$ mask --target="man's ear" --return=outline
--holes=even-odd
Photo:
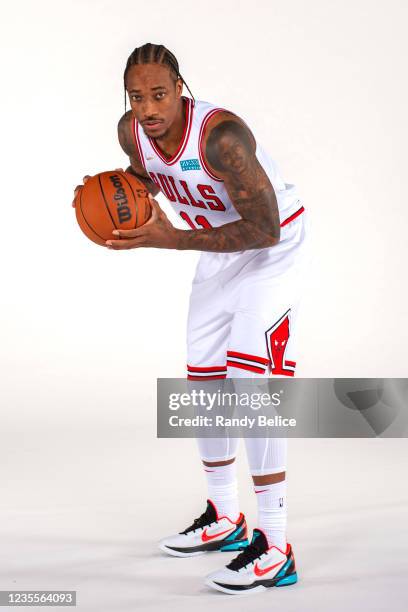
[[[178,78],[176,82],[176,97],[179,98],[181,97],[183,89],[183,82],[181,78]]]

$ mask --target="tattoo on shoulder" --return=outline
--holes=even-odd
[[[211,131],[207,139],[206,148],[206,158],[212,168],[217,172],[223,180],[231,198],[242,218],[256,224],[258,228],[279,239],[280,230],[279,213],[275,192],[268,176],[256,157],[256,144],[253,136],[249,129],[240,120],[233,119],[220,122]]]
[[[237,174],[243,170],[249,158],[254,152],[255,146],[251,135],[249,131],[243,124],[231,119],[222,121],[212,129],[208,137],[206,147],[206,157],[211,166],[217,171],[221,173],[228,173]]]
[[[256,146],[254,138],[247,127],[235,120],[227,120],[220,123],[213,128],[207,140],[206,151],[206,156],[209,163],[220,174],[234,194],[235,198],[239,199],[250,193],[253,197],[261,190],[271,185],[265,172],[256,157]]]

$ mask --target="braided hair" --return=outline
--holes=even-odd
[[[142,46],[135,48],[128,58],[124,73],[124,78],[125,113],[126,111],[126,80],[127,74],[130,68],[135,65],[153,63],[161,64],[169,67],[171,73],[175,80],[180,78],[194,100],[194,97],[185,81],[181,75],[179,69],[179,65],[177,59],[173,53],[164,46],[150,43],[147,43]]]

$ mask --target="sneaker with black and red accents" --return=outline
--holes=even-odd
[[[290,544],[288,544],[285,552],[274,546],[270,547],[264,534],[260,529],[254,529],[252,540],[249,546],[223,569],[213,572],[207,576],[205,582],[207,586],[225,593],[237,595],[248,594],[263,591],[267,588],[285,586],[295,584],[298,580],[293,552]]]
[[[227,517],[219,517],[216,509],[213,503],[207,499],[207,507],[205,512],[183,531],[172,536],[162,539],[159,543],[159,548],[171,556],[184,557],[196,556],[211,551],[233,551],[242,550],[248,545],[246,520],[243,514],[241,513],[235,523]]]

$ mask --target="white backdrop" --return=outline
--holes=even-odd
[[[407,91],[404,75],[406,5],[396,0],[376,2],[358,0],[350,6],[338,1],[259,1],[252,5],[237,0],[220,3],[105,1],[42,1],[10,4],[2,18],[2,166],[5,177],[2,216],[2,389],[10,416],[51,414],[58,403],[61,417],[76,410],[101,415],[111,402],[134,411],[134,399],[150,389],[157,376],[184,376],[185,357],[185,322],[189,287],[198,253],[150,250],[121,253],[108,252],[88,242],[78,230],[70,204],[73,188],[84,175],[128,164],[117,142],[116,124],[123,111],[122,74],[127,57],[134,47],[149,41],[166,44],[178,56],[182,73],[197,98],[207,99],[244,115],[278,163],[287,182],[296,182],[312,220],[314,263],[300,327],[299,376],[407,376],[405,349],[408,340],[407,292],[403,269],[408,253],[406,234],[408,214],[403,195],[407,125],[405,119]]]
[[[116,124],[123,111],[122,73],[132,48],[149,41],[167,45],[178,57],[182,73],[196,97],[227,107],[245,118],[281,167],[286,182],[296,182],[312,221],[314,260],[299,325],[299,377],[407,377],[406,347],[408,339],[406,264],[408,207],[403,196],[406,175],[407,109],[406,61],[408,4],[399,0],[326,0],[190,1],[80,0],[24,0],[3,6],[1,21],[1,141],[3,188],[1,213],[0,472],[3,493],[0,500],[0,588],[79,588],[86,611],[150,609],[207,609],[213,599],[201,589],[202,575],[216,567],[214,557],[181,568],[154,554],[154,541],[199,513],[205,489],[194,441],[155,440],[155,378],[184,376],[186,307],[197,253],[153,250],[112,252],[87,242],[77,226],[71,203],[74,188],[83,175],[128,165],[117,141]],[[403,440],[292,440],[289,455],[289,522],[303,577],[291,598],[279,592],[274,601],[288,610],[388,609],[389,595],[407,598],[402,579],[406,557],[405,526],[407,495],[404,483],[407,448]],[[251,515],[255,508],[247,471],[240,457],[242,508]],[[378,549],[389,549],[393,552],[376,561]]]

